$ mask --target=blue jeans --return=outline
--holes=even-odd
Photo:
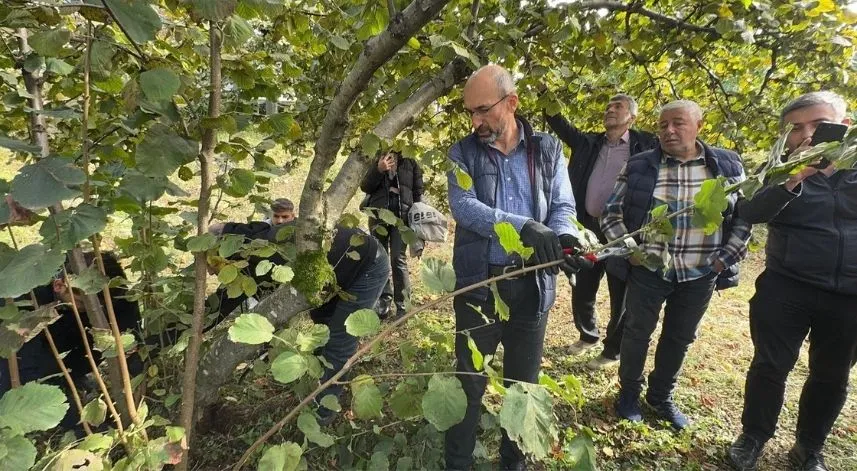
[[[340,371],[346,362],[357,351],[358,339],[346,332],[344,323],[350,314],[361,309],[371,309],[378,299],[384,286],[390,275],[390,263],[386,252],[379,246],[375,259],[358,276],[347,292],[355,298],[350,300],[339,299],[333,314],[327,324],[330,331],[330,336],[326,345],[321,348],[321,354],[333,367],[326,369],[320,381],[323,383]],[[342,390],[342,385],[332,385],[317,397],[321,398],[327,395],[334,395],[338,398]]]

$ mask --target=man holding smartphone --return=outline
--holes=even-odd
[[[857,177],[857,169],[836,170],[831,164],[822,169],[810,166],[793,175],[784,184],[763,189],[752,198],[739,204],[737,210],[741,218],[752,223],[768,223],[766,268],[756,281],[756,293],[750,301],[750,327],[755,353],[747,375],[741,434],[728,450],[729,460],[737,470],[753,471],[766,441],[773,436],[783,403],[786,379],[796,363],[803,341],[809,335],[809,376],[804,385],[800,400],[795,444],[788,454],[795,469],[806,471],[827,471],[822,454],[823,445],[846,399],[850,367],[857,351]],[[824,123],[849,124],[845,101],[835,93],[822,91],[805,94],[788,104],[781,113],[781,126],[792,126],[787,139],[788,156],[793,156],[817,143],[837,138],[835,127]]]

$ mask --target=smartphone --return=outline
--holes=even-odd
[[[842,141],[848,129],[847,125],[839,123],[825,122],[821,122],[815,130],[810,143],[812,146],[823,143],[830,142],[837,142]],[[819,163],[811,166],[815,168],[822,169],[829,167],[830,163],[827,159],[822,159]]]

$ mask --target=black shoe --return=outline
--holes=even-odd
[[[796,443],[791,449],[788,454],[789,460],[796,470],[803,471],[829,471],[824,462],[824,458],[820,451],[809,450]]]
[[[513,462],[506,461],[501,458],[499,471],[526,471],[529,469],[526,463],[526,460],[522,460]]]
[[[668,422],[675,429],[680,431],[689,426],[690,422],[686,415],[681,412],[671,398],[661,401],[656,401],[650,400],[647,396],[646,401],[655,412],[659,418]]]
[[[389,316],[391,309],[392,299],[382,295],[378,300],[375,306],[375,310],[381,320],[385,319]]]
[[[761,442],[743,432],[729,448],[727,453],[729,463],[738,471],[752,471],[756,470],[756,465],[764,447],[764,442]]]

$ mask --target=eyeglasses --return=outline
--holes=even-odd
[[[465,110],[471,117],[476,116],[483,116],[487,114],[491,109],[504,100],[510,95],[506,94],[496,102],[489,106],[481,106],[476,108],[472,110],[467,108]]]

